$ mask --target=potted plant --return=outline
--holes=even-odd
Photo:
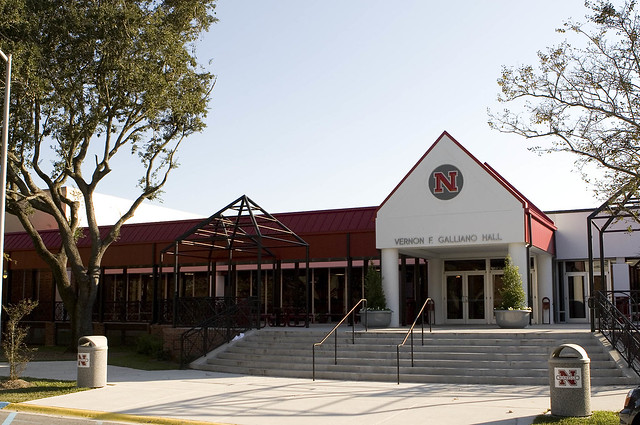
[[[525,328],[529,323],[531,310],[526,304],[526,296],[523,287],[522,279],[519,273],[519,268],[513,264],[511,257],[506,257],[502,281],[502,286],[498,291],[501,298],[501,304],[494,310],[497,324],[502,328]]]
[[[382,278],[380,273],[370,262],[365,277],[365,297],[367,301],[366,312],[364,309],[360,310],[360,316],[367,327],[388,327],[391,321],[391,317],[392,311],[386,306],[386,299],[382,284]]]

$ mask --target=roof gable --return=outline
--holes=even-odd
[[[376,216],[376,230],[377,248],[396,247],[398,241],[422,241],[431,247],[438,246],[438,240],[450,240],[446,236],[464,236],[477,241],[484,235],[491,235],[502,243],[525,242],[528,238],[525,216],[532,208],[552,226],[552,222],[503,178],[489,166],[480,162],[448,133],[444,132],[419,160],[379,207]]]

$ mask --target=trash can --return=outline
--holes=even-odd
[[[107,380],[107,350],[108,352],[107,339],[105,336],[85,336],[78,339],[77,384],[78,387],[83,387],[96,388],[106,386]]]
[[[590,360],[584,348],[576,344],[562,344],[553,350],[548,360],[549,366],[551,410],[551,415],[562,416],[571,416],[582,417],[591,415]],[[561,355],[564,350],[565,357]]]

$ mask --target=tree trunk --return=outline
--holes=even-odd
[[[77,277],[76,299],[71,319],[71,329],[72,333],[71,344],[73,349],[77,348],[78,339],[85,336],[94,334],[93,327],[93,307],[96,299],[99,280],[98,278],[93,278],[86,273],[81,276]]]

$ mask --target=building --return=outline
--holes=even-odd
[[[253,255],[237,255],[229,261],[229,255],[173,256],[171,247],[181,237],[208,220],[198,219],[146,222],[124,225],[120,238],[104,257],[100,295],[94,310],[95,324],[105,333],[137,328],[146,329],[150,324],[191,325],[208,315],[216,298],[259,296],[265,320],[298,318],[307,308],[312,322],[337,321],[363,296],[364,277],[369,263],[381,267],[388,304],[393,311],[392,326],[410,323],[427,296],[434,300],[436,324],[494,324],[493,308],[499,301],[498,291],[506,256],[510,256],[522,274],[533,323],[588,322],[589,272],[596,272],[594,290],[638,290],[639,234],[621,231],[603,238],[603,260],[590,269],[587,219],[593,210],[542,212],[488,164],[482,163],[445,131],[379,206],[333,210],[273,214],[274,218],[308,244],[308,257],[301,246],[288,250],[278,248],[258,263]],[[11,303],[28,296],[41,302],[33,318],[37,338],[46,343],[64,341],[66,317],[50,273],[36,254],[25,232],[6,234],[6,250],[13,260],[5,266],[8,273],[4,287],[4,299]],[[56,230],[44,230],[42,234],[50,247],[60,246]],[[187,319],[176,320],[180,311],[190,312]],[[593,258],[600,257],[600,246],[595,244]],[[615,224],[622,229],[626,225],[624,221]]]

